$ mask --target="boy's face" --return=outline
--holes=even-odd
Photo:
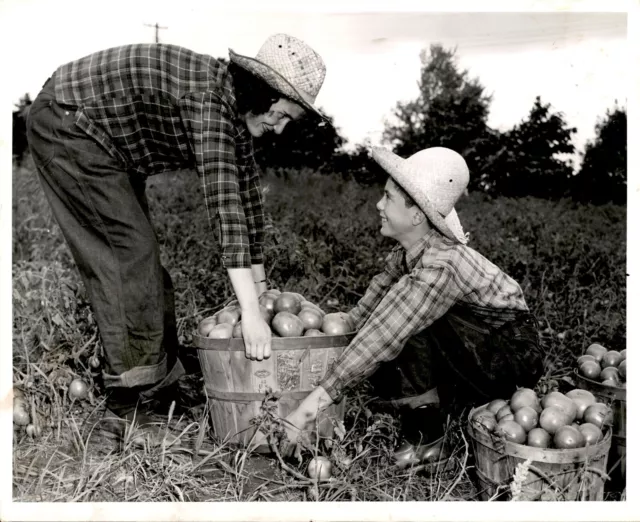
[[[273,132],[277,134],[281,134],[288,122],[300,119],[305,113],[304,109],[299,105],[285,98],[281,98],[275,103],[271,105],[270,109],[267,113],[256,115],[250,112],[245,117],[246,124],[249,131],[252,136],[257,138],[268,132]]]
[[[415,211],[415,207],[407,207],[405,199],[402,194],[398,191],[396,183],[389,177],[385,186],[383,195],[377,204],[376,207],[380,214],[382,222],[380,232],[383,236],[389,237],[401,242],[414,231],[413,218]]]

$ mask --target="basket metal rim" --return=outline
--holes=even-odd
[[[357,333],[353,332],[348,334],[299,337],[273,337],[271,340],[271,347],[272,351],[286,350],[296,350],[336,348],[348,346]],[[193,347],[199,350],[230,351],[245,351],[244,339],[240,338],[219,339],[204,337],[197,334],[194,337],[194,342]]]

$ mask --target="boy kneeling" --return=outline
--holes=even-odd
[[[467,165],[460,155],[449,149],[436,147],[423,150],[405,160],[383,148],[373,148],[373,157],[389,175],[382,199],[376,204],[381,218],[381,234],[397,240],[398,244],[387,257],[384,271],[373,278],[363,298],[349,313],[357,329],[357,335],[319,385],[288,418],[290,425],[287,433],[291,441],[327,406],[341,399],[346,389],[369,377],[380,398],[400,409],[404,443],[395,453],[398,465],[427,461],[440,451],[443,432],[442,412],[458,407],[509,396],[519,386],[534,387],[543,370],[536,320],[529,311],[520,286],[490,261],[469,247],[454,206],[467,187],[469,176]]]

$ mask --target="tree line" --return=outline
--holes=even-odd
[[[600,118],[595,129],[595,138],[586,144],[579,169],[575,170],[570,158],[576,151],[572,141],[576,129],[568,125],[562,113],[556,111],[538,96],[534,100],[528,115],[512,128],[505,131],[493,130],[487,123],[492,98],[477,78],[470,77],[468,71],[459,69],[455,50],[436,44],[422,51],[418,98],[407,102],[398,102],[383,131],[383,143],[405,158],[426,147],[441,146],[452,148],[464,156],[471,171],[470,190],[482,191],[491,196],[558,198],[569,197],[581,202],[626,204],[627,180],[627,110],[616,105]],[[257,161],[263,169],[281,170],[306,168],[324,172],[336,172],[364,184],[383,183],[387,176],[370,160],[367,144],[357,144],[352,152],[344,149],[346,141],[328,115],[329,125],[320,126],[311,118],[289,123],[280,137],[270,134],[255,140]],[[14,111],[14,156],[19,162],[27,148],[24,133],[24,117],[32,100],[26,95]]]

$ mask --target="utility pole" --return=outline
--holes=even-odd
[[[158,26],[160,25],[156,22],[155,24],[143,24],[146,26],[155,28],[155,43],[159,43],[159,30],[162,29],[168,29],[168,27]]]

